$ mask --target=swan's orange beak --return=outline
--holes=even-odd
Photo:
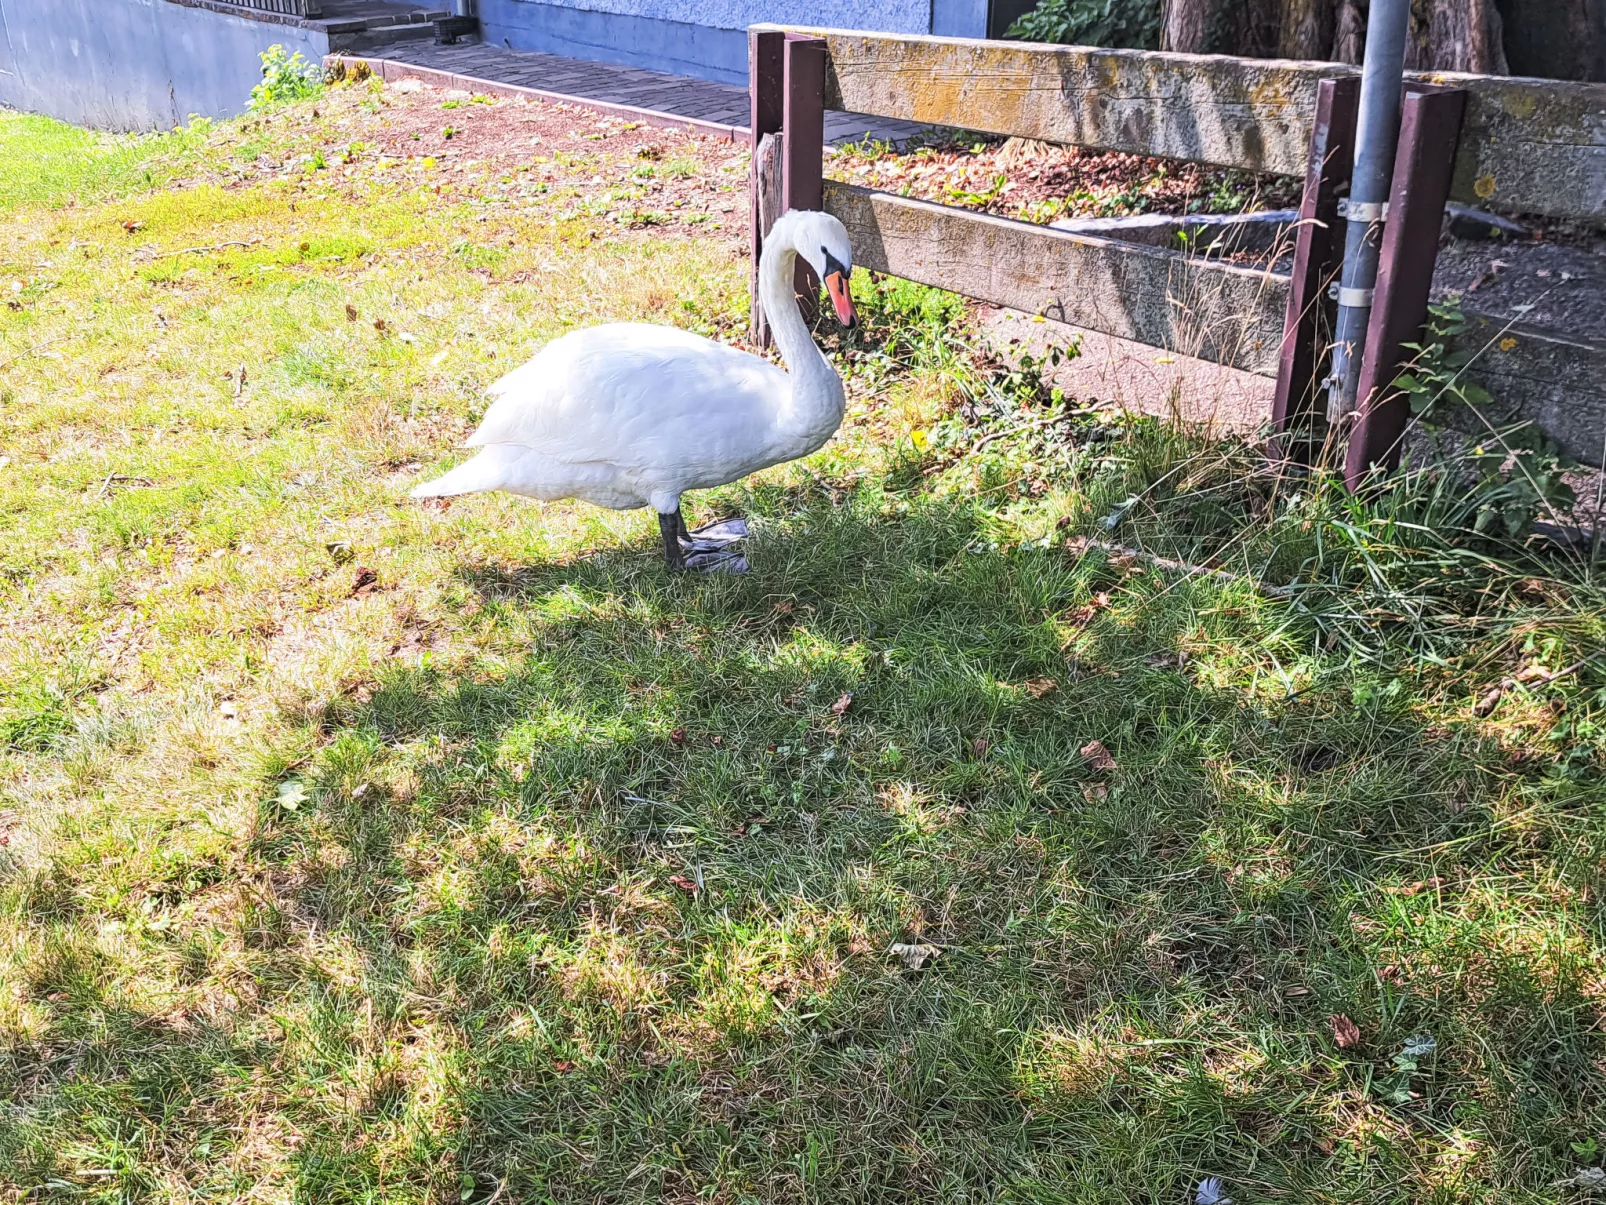
[[[856,317],[850,295],[847,276],[840,272],[832,272],[825,277],[825,283],[840,323],[845,326],[852,327],[856,325]]]

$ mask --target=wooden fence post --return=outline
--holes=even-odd
[[[788,35],[784,44],[783,161],[781,212],[793,209],[820,210],[823,206],[824,101],[826,56],[826,42],[822,39]],[[804,316],[812,325],[817,305],[820,283],[799,257],[795,282]]]
[[[1318,381],[1324,332],[1332,328],[1327,290],[1344,243],[1342,220],[1337,215],[1339,193],[1345,190],[1351,176],[1360,80],[1349,77],[1324,80],[1319,84],[1284,323],[1271,419],[1275,434],[1269,448],[1272,463],[1309,463],[1317,441],[1311,428],[1318,409]]]
[[[752,154],[750,174],[750,235],[751,257],[750,282],[750,339],[760,350],[770,345],[769,327],[763,316],[757,289],[758,268],[763,242],[774,216],[763,213],[759,150],[765,135],[779,135],[782,129],[784,88],[783,55],[784,34],[779,31],[754,31],[749,33],[750,89],[750,147]]]
[[[1345,481],[1352,491],[1362,483],[1373,466],[1397,467],[1410,409],[1408,397],[1392,387],[1405,359],[1403,343],[1419,341],[1425,322],[1445,205],[1448,200],[1467,92],[1448,88],[1408,95],[1403,104],[1401,125],[1365,351],[1358,384],[1359,414],[1346,448]]]

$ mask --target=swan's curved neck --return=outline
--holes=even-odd
[[[801,314],[793,287],[797,253],[782,222],[777,224],[763,248],[759,269],[759,290],[762,306],[776,345],[790,373],[793,382],[790,421],[803,428],[824,427],[827,435],[839,424],[845,402],[841,379],[815,343]]]

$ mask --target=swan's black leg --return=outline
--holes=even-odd
[[[676,516],[678,527],[678,538],[682,541],[691,542],[691,534],[687,527],[681,511],[677,509]]]
[[[679,541],[680,532],[684,529],[684,523],[678,508],[671,514],[659,513],[660,528],[663,542],[665,560],[668,568],[672,570],[685,570],[685,556]]]

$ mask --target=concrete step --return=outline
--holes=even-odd
[[[433,40],[435,33],[433,19],[449,15],[449,7],[439,0],[414,6],[375,0],[324,0],[322,17],[306,19],[305,25],[320,29],[328,36],[332,52],[381,52],[399,45]]]
[[[435,32],[433,25],[426,23],[372,27],[349,33],[330,33],[330,48],[333,53],[381,53],[404,44],[433,43]]]

